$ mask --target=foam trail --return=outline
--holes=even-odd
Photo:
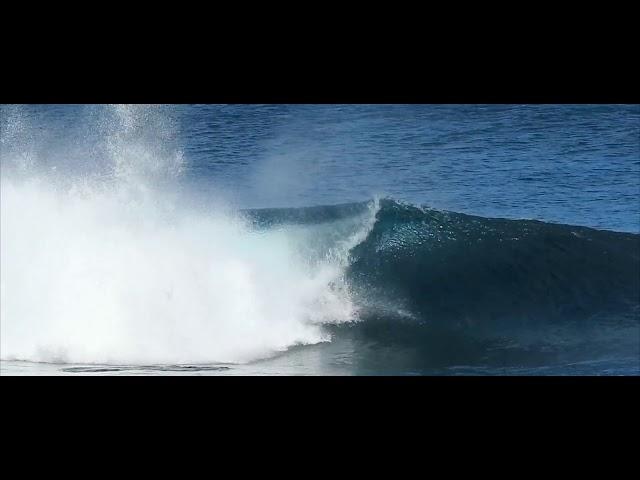
[[[330,340],[322,325],[353,320],[356,312],[343,278],[349,249],[364,238],[374,223],[376,208],[344,223],[345,236],[337,238],[313,227],[287,226],[265,230],[255,228],[241,216],[224,209],[207,213],[189,209],[170,188],[185,164],[184,155],[168,140],[176,137],[163,131],[168,125],[153,108],[115,106],[106,111],[107,125],[98,150],[103,156],[103,172],[93,177],[74,176],[74,169],[65,163],[65,182],[42,167],[48,158],[29,156],[31,171],[16,169],[27,137],[16,134],[18,128],[3,130],[2,172],[1,187],[0,274],[1,358],[51,362],[122,364],[154,364],[244,362],[265,357],[296,344],[310,344]],[[15,120],[3,118],[5,126]],[[23,147],[15,147],[17,137]],[[19,128],[27,132],[24,121]]]

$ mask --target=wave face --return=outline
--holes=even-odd
[[[374,227],[365,241],[353,249],[348,277],[362,305],[362,324],[343,333],[368,342],[413,348],[415,354],[411,361],[422,365],[485,364],[523,364],[589,358],[606,353],[627,354],[640,359],[640,235],[596,230],[589,228],[524,220],[491,219],[406,205],[383,199]]]

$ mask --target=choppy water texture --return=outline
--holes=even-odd
[[[2,201],[2,374],[127,375],[385,375],[638,375],[640,371],[640,106],[494,105],[360,105],[4,106],[1,119]]]

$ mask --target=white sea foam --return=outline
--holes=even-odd
[[[245,362],[267,356],[297,344],[311,344],[329,340],[323,323],[352,321],[356,312],[343,278],[349,249],[365,238],[375,219],[375,206],[367,213],[334,226],[344,231],[339,237],[322,226],[289,226],[259,230],[225,207],[205,212],[188,207],[170,187],[185,166],[184,154],[172,143],[171,129],[151,107],[114,107],[108,110],[110,120],[99,151],[104,155],[99,175],[76,175],[68,164],[56,168],[41,155],[34,158],[33,137],[19,112],[3,119],[0,206],[0,358],[51,362],[155,364],[227,362]]]

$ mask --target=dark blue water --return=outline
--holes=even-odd
[[[349,273],[354,288],[402,297],[419,321],[408,326],[373,311],[357,329],[337,327],[331,346],[292,349],[290,363],[275,364],[288,373],[292,363],[305,368],[309,352],[324,351],[317,373],[339,373],[343,361],[351,373],[432,374],[639,374],[640,364],[638,236],[580,230],[579,226],[615,232],[640,233],[640,105],[172,105],[149,108],[144,129],[136,126],[125,134],[157,147],[157,156],[178,149],[185,160],[177,183],[202,198],[221,198],[241,209],[291,208],[365,202],[375,197],[388,198],[370,238],[356,251]],[[100,168],[103,144],[97,141],[108,128],[104,106],[22,106],[18,110],[30,127],[28,140],[4,142],[5,152],[28,152],[47,159],[52,169],[69,164],[92,171]],[[449,233],[439,250],[425,245],[444,224]],[[490,218],[539,220],[545,223],[491,223]],[[2,106],[3,118],[16,116],[16,106]],[[403,250],[388,250],[390,239],[402,246]],[[481,236],[488,240],[479,248],[474,241]],[[617,325],[605,333],[603,325]],[[415,212],[412,206],[429,207]],[[451,331],[441,325],[457,325]]]
[[[243,207],[296,207],[362,201],[380,195],[437,208],[485,216],[534,219],[640,233],[640,105],[177,105],[155,107],[162,112],[162,118],[153,117],[152,127],[143,132],[146,141],[176,147],[185,152],[185,177],[203,190],[218,195],[222,192]],[[71,158],[70,138],[76,143],[77,155],[86,163],[87,150],[82,147],[104,131],[104,108],[99,106],[23,106],[22,114],[39,127],[37,148],[63,152]]]
[[[183,108],[181,114],[187,156],[192,162],[189,174],[206,177],[232,191],[239,200],[251,206],[294,206],[349,202],[367,199],[376,194],[439,208],[487,216],[536,219],[634,232],[640,231],[640,106],[455,105],[323,106],[196,106]]]

